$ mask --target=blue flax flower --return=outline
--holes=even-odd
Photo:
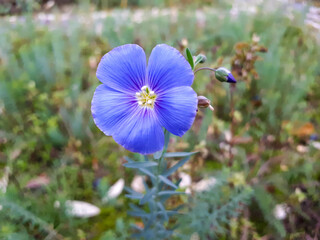
[[[113,137],[116,142],[128,150],[133,152],[137,152],[143,154],[150,154],[162,149],[164,145],[164,128],[173,134],[181,137],[191,126],[195,118],[197,107],[197,95],[191,87],[194,78],[194,74],[189,64],[179,52],[179,51],[165,44],[157,45],[153,50],[150,56],[147,67],[145,51],[137,45],[133,44],[128,44],[122,46],[116,47],[105,55],[100,62],[96,73],[97,78],[103,83],[96,88],[92,101],[91,109],[94,121],[100,130],[105,134]]]

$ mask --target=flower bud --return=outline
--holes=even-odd
[[[220,82],[224,82],[235,83],[237,82],[232,74],[228,69],[221,67],[219,68],[215,71],[215,76]]]
[[[203,96],[198,96],[198,107],[201,108],[207,108],[209,107],[213,112],[214,108],[210,105],[210,100]]]
[[[205,55],[201,54],[200,54],[196,56],[195,61],[195,65],[199,63],[204,63],[207,59]]]
[[[203,96],[198,96],[198,107],[201,108],[207,108],[210,104],[210,100]]]

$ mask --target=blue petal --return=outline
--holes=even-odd
[[[229,73],[227,76],[227,82],[232,83],[236,83],[237,82],[233,75],[231,74],[233,73]]]
[[[141,87],[145,85],[146,75],[146,58],[144,50],[140,46],[133,44],[129,44],[121,46],[115,48],[103,56],[98,66],[96,74],[98,79],[103,83],[112,88],[119,91],[126,92],[135,92],[140,91]]]
[[[124,121],[119,128],[113,135],[114,140],[125,148],[130,151],[139,153],[144,155],[154,153],[162,149],[164,145],[164,135],[163,130],[158,120],[154,110],[146,108],[142,108],[138,106],[135,110],[135,113],[133,114]]]
[[[119,125],[125,121],[130,115],[136,106],[137,104],[134,95],[133,96],[114,90],[103,84],[97,87],[94,94],[91,105],[91,109],[93,118],[95,123],[101,131],[107,135],[111,135],[118,130]]]
[[[183,86],[191,86],[194,78],[194,74],[189,64],[179,51],[174,48],[164,44],[160,44],[153,49],[149,59],[147,71],[148,73],[148,84],[150,88],[158,94],[160,92],[174,87]]]
[[[197,95],[192,88],[187,86],[173,88],[164,92],[157,97],[154,108],[156,112],[161,125],[173,134],[180,136],[180,137],[185,134],[193,124],[196,115],[197,107]]]

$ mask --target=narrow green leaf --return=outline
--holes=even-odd
[[[165,221],[168,221],[169,219],[167,212],[164,207],[162,203],[160,202],[157,203],[157,204],[159,208],[160,209],[162,214],[165,219]]]
[[[159,178],[161,181],[169,186],[173,187],[175,189],[179,188],[171,181],[167,178],[161,175],[159,175]]]
[[[155,162],[154,162],[148,161],[150,162],[142,162],[126,163],[122,165],[128,168],[133,168],[137,169],[138,168],[142,168],[153,167],[159,165]]]
[[[139,172],[140,171],[145,174],[154,179],[156,179],[155,175],[153,174],[148,170],[144,168],[139,168]]]
[[[270,210],[270,209],[274,209],[276,205],[276,202],[271,194],[268,193],[263,187],[258,185],[254,189],[254,196],[259,207],[263,214],[264,219],[266,220],[268,224],[272,227],[279,233],[282,238],[286,235],[286,231],[284,227],[283,222],[275,218],[275,217]]]
[[[186,50],[187,59],[193,71],[194,67],[194,62],[193,57],[189,49],[187,47]]]
[[[148,192],[150,188],[149,187],[148,184],[146,183],[146,178],[141,179],[143,180],[143,185],[144,185],[145,191]],[[154,180],[155,181],[156,179],[151,178],[151,180]],[[152,181],[153,182],[153,181]]]
[[[167,190],[169,191],[162,191],[158,193],[158,196],[168,196],[177,195],[181,195],[185,194],[185,192],[181,192],[173,191]]]
[[[143,198],[143,194],[125,194],[126,197],[132,199],[142,199]]]
[[[149,201],[149,199],[150,201],[152,197],[156,192],[156,188],[154,188],[152,189],[144,195],[142,199],[140,200],[139,204],[142,205]]]
[[[126,194],[125,196],[131,199],[141,199],[144,195],[141,193],[137,192],[132,189],[128,187],[123,188],[126,190],[124,191],[126,191],[130,194]]]
[[[136,217],[140,217],[149,218],[150,216],[150,214],[145,212],[142,212],[138,211],[140,212],[136,211],[128,211],[128,213],[127,211],[128,215]]]
[[[182,180],[182,178],[179,178],[177,182],[176,183],[176,184],[179,188],[179,186]]]
[[[169,211],[171,210],[167,211],[167,214],[169,217],[177,214],[181,214],[179,212],[175,211]]]
[[[143,211],[141,208],[136,205],[132,203],[129,204],[129,205],[133,211]]]
[[[190,156],[187,157],[181,160],[176,164],[167,170],[163,175],[163,176],[167,177],[169,176],[176,171],[187,162],[190,158]]]
[[[170,153],[165,153],[164,156],[166,158],[180,157],[184,157],[191,156],[199,152],[168,152]]]
[[[134,194],[137,193],[139,193],[135,191],[129,187],[125,186],[124,189],[126,192]]]

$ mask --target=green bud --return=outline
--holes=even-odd
[[[197,65],[199,63],[204,63],[207,59],[205,55],[201,54],[200,53],[197,57],[196,55],[195,61],[195,65]]]
[[[224,82],[235,83],[237,82],[229,70],[225,68],[221,67],[219,68],[215,71],[215,76],[220,82]]]

